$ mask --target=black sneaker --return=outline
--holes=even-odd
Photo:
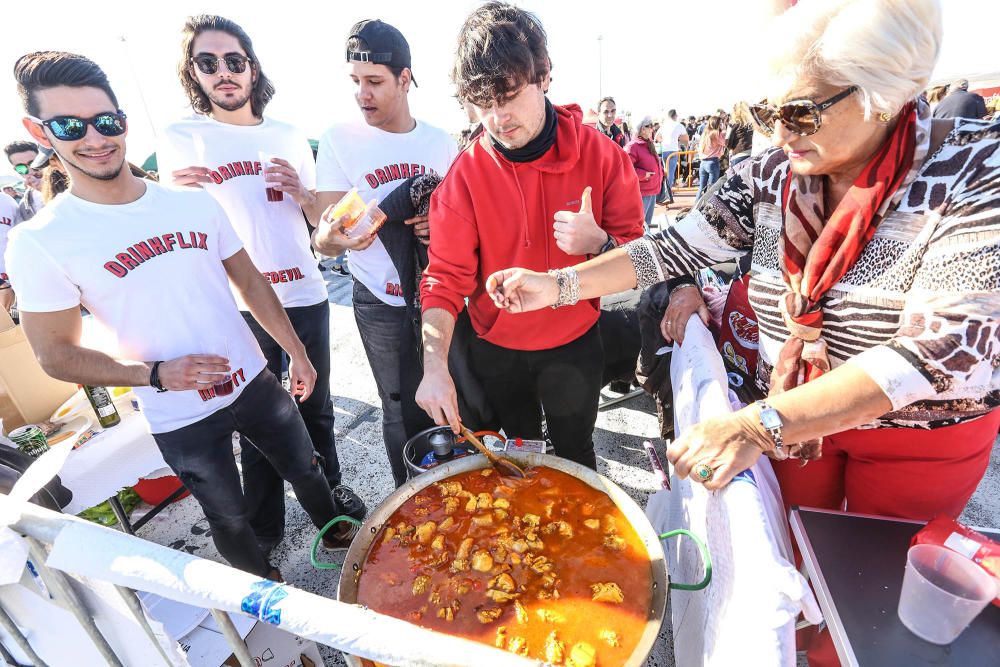
[[[367,512],[366,506],[359,496],[350,488],[345,485],[341,484],[333,488],[333,497],[338,515],[346,515],[359,521],[363,521]]]
[[[323,546],[328,550],[333,551],[345,550],[349,548],[351,543],[360,530],[360,526],[351,522],[341,521],[336,526],[336,530],[330,530],[323,536],[322,541]]]

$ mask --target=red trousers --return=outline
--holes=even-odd
[[[929,520],[942,513],[956,519],[976,489],[989,463],[991,451],[1000,425],[1000,408],[979,419],[933,430],[899,429],[850,430],[824,438],[821,458],[802,467],[797,459],[772,463],[787,508],[796,505],[829,509],[845,509],[850,512],[873,514],[919,520]],[[811,667],[840,665],[828,632],[822,632],[809,644],[808,659]]]

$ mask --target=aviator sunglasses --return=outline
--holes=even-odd
[[[76,141],[81,139],[86,135],[88,125],[92,125],[102,136],[111,137],[119,136],[125,133],[127,128],[126,114],[120,109],[115,112],[105,112],[89,118],[83,118],[72,116],[57,116],[46,121],[29,115],[28,119],[49,129],[55,138],[61,141]]]
[[[208,54],[202,54],[192,57],[192,61],[203,74],[210,75],[217,73],[219,68],[219,62],[224,61],[226,67],[230,73],[237,74],[243,73],[246,69],[249,58],[241,54],[235,53],[231,53],[221,57]]]
[[[765,102],[749,105],[749,110],[754,123],[763,134],[769,136],[773,133],[776,122],[780,121],[788,131],[801,136],[808,136],[817,133],[822,125],[822,112],[857,91],[857,86],[852,86],[820,103],[808,99],[794,100],[778,105],[769,104]]]

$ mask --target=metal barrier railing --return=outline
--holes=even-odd
[[[673,153],[668,159],[665,168],[669,168],[670,161],[677,157],[674,168],[675,172],[673,189],[675,193],[679,190],[684,191],[692,190],[697,192],[698,186],[698,174],[693,168],[694,158],[698,152],[694,150],[686,150]],[[679,186],[678,183],[682,182],[681,177],[682,162],[685,162],[686,172],[683,177],[683,181],[685,185]],[[686,156],[686,161],[682,160],[682,156]]]

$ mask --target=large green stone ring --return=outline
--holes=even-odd
[[[711,481],[714,476],[714,470],[705,463],[698,463],[693,470],[694,475],[697,481],[703,483]]]

